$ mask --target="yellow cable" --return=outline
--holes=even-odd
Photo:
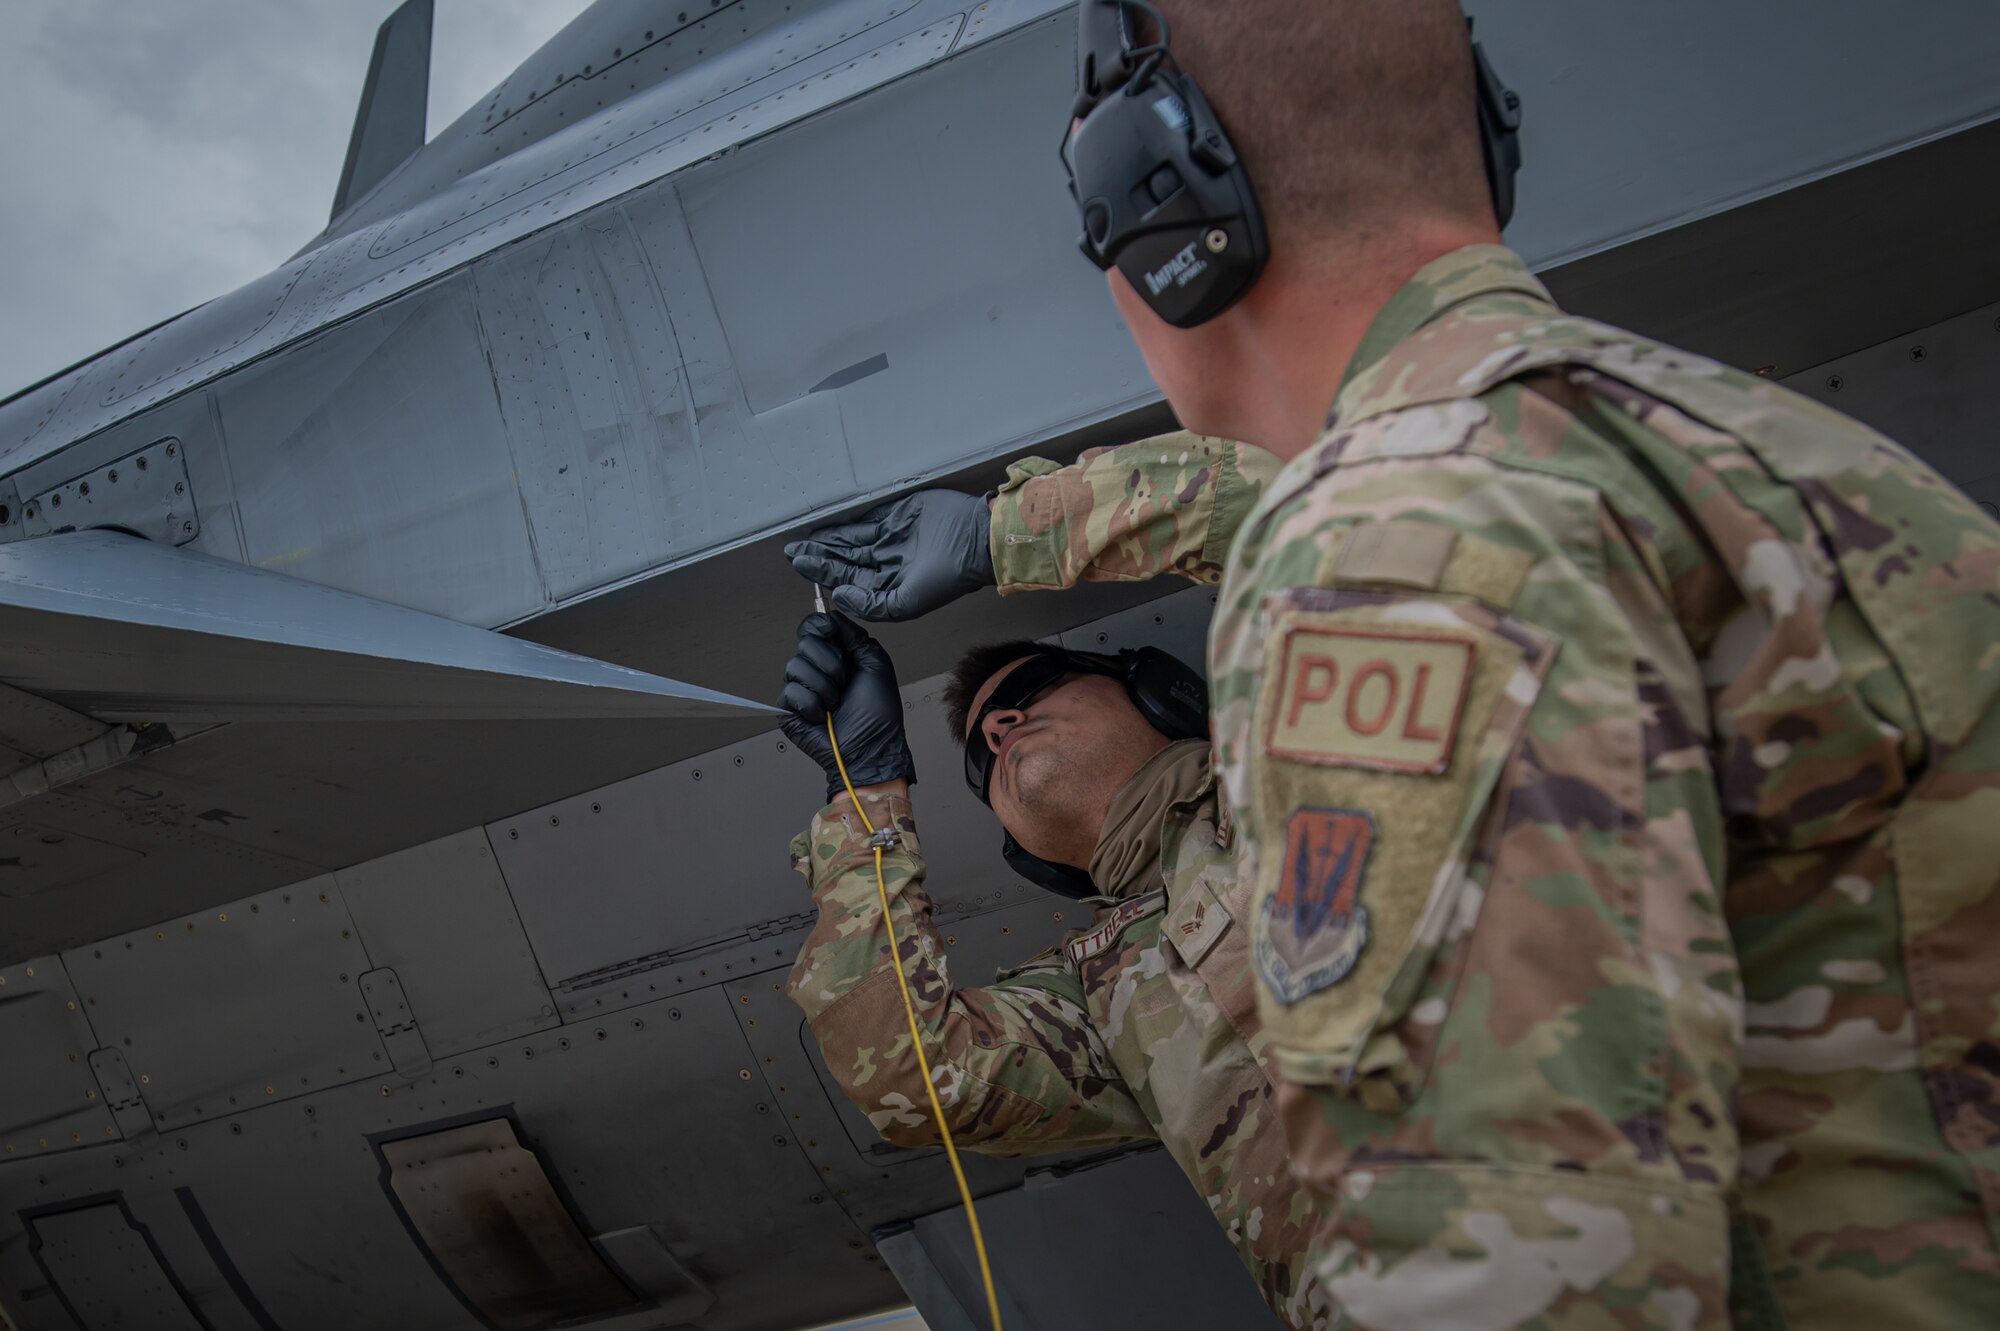
[[[960,1195],[965,1206],[993,1330],[1003,1331],[996,1291],[974,1203],[932,1079],[930,1066],[923,1050],[918,1022],[900,959],[900,952],[891,914],[883,868],[883,847],[874,847],[874,863],[878,886],[878,897],[889,942],[890,958],[904,1007],[910,1035],[930,1105]],[[863,825],[872,838],[876,830],[866,814],[845,767],[830,715],[826,727],[843,785]]]

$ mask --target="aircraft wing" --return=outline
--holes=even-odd
[[[251,566],[108,531],[85,530],[0,546],[0,680],[106,721],[161,722],[707,718],[777,714],[775,708]]]
[[[776,709],[717,691],[259,568],[106,530],[61,533],[0,546],[0,908],[11,943],[37,951],[68,945],[101,928],[125,926],[323,872],[451,829],[503,816],[771,725]],[[87,886],[94,904],[80,917],[69,894]]]

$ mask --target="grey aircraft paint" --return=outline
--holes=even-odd
[[[836,1092],[780,987],[812,909],[783,852],[821,788],[764,717],[726,709],[712,694],[768,696],[809,596],[776,554],[787,533],[924,481],[988,486],[1008,459],[1148,434],[1167,419],[1074,236],[1054,150],[1072,80],[1070,11],[1047,0],[601,1],[421,148],[428,4],[412,0],[384,31],[330,226],[277,271],[0,404],[0,1050],[0,1319],[21,1328],[236,1327],[796,1327],[913,1298],[936,1328],[979,1325],[977,1286],[942,1161],[884,1145]],[[1632,6],[1473,4],[1493,59],[1528,105],[1522,208],[1509,237],[1570,304],[1765,371],[1898,434],[1988,505],[2000,502],[1990,384],[2000,355],[2000,257],[1994,251],[2000,14],[1982,0]],[[1199,1203],[1157,1151],[1035,1162],[971,1159],[1011,1326],[1269,1324]],[[1028,634],[1096,648],[1155,642],[1199,660],[1208,592],[1101,586],[1058,597],[980,598],[884,635],[908,685],[932,885],[957,975],[977,977],[1052,942],[1076,910],[1009,876],[936,720],[939,671],[970,641]],[[1090,1223],[1123,1203],[1140,1221]]]

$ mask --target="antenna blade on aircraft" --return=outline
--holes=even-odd
[[[182,722],[646,718],[720,718],[777,713],[768,706],[291,577],[114,532],[87,530],[0,545],[0,680],[106,721]]]
[[[337,217],[424,145],[426,134],[434,0],[407,0],[379,28],[330,216]]]

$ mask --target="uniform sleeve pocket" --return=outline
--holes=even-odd
[[[1255,878],[1249,920],[1261,1011],[1275,1060],[1286,1079],[1377,1099],[1413,1097],[1422,1061],[1400,1031],[1445,941],[1470,929],[1482,894],[1474,879],[1474,851],[1503,768],[1519,743],[1556,650],[1553,639],[1476,600],[1447,596],[1314,588],[1288,590],[1265,604],[1265,674],[1253,717],[1250,794]]]

